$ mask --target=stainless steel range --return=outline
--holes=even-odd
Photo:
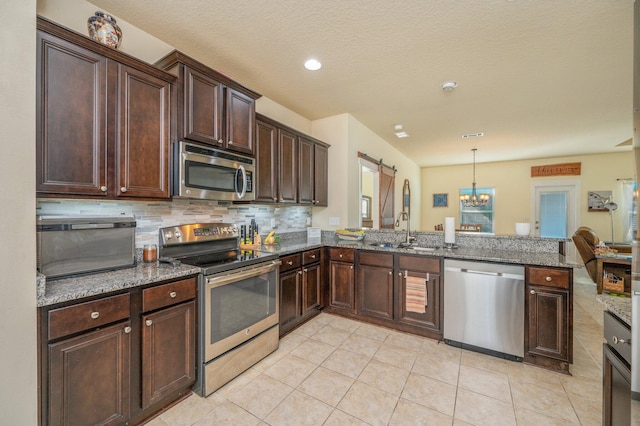
[[[278,280],[278,267],[280,263],[277,255],[256,250],[239,250],[238,226],[227,223],[199,223],[164,228],[160,229],[159,250],[162,261],[176,261],[200,267],[202,272],[199,282],[199,318],[198,381],[194,389],[202,396],[207,396],[276,349],[279,343]]]

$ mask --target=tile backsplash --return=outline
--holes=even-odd
[[[226,222],[240,225],[249,223],[254,218],[262,234],[274,230],[281,233],[304,231],[311,222],[312,211],[311,207],[297,206],[242,205],[213,201],[175,199],[171,201],[117,201],[95,200],[37,199],[36,215],[99,215],[108,216],[133,215],[136,219],[136,248],[148,243],[158,243],[158,228],[182,224],[205,222],[219,223]],[[275,226],[271,227],[272,219]]]

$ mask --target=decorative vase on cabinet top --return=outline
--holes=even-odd
[[[119,47],[122,39],[122,32],[116,22],[115,18],[101,11],[97,11],[94,16],[90,17],[87,22],[89,34],[91,38],[105,45],[115,49]]]
[[[530,223],[516,223],[515,226],[516,234],[520,236],[528,236],[530,232],[531,227]]]

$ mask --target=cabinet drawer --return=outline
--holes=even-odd
[[[570,274],[569,270],[563,269],[556,269],[537,267],[529,267],[527,270],[527,276],[528,284],[569,289]]]
[[[329,249],[329,256],[330,260],[342,261],[347,262],[354,262],[354,249],[348,248],[337,248],[333,247]]]
[[[279,271],[284,272],[301,267],[301,256],[299,253],[297,254],[285,256],[280,259],[281,263]]]
[[[440,273],[440,258],[436,258],[421,256],[409,256],[401,255],[398,259],[399,263],[398,264],[400,270],[409,270],[419,272],[423,272]]]
[[[48,338],[51,340],[100,326],[129,318],[130,314],[130,294],[123,294],[93,301],[56,309],[49,311],[48,316]]]
[[[320,261],[320,249],[316,249],[314,250],[310,250],[303,253],[302,256],[303,257],[302,264],[305,265],[316,262]]]
[[[147,312],[195,298],[196,296],[196,278],[184,279],[186,280],[177,281],[149,288],[143,290],[142,294],[143,304],[143,312]]]
[[[385,253],[380,253],[364,251],[359,251],[359,264],[366,265],[384,267],[393,268],[393,254]]]

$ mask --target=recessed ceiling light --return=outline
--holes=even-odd
[[[457,86],[457,82],[453,81],[447,81],[441,84],[442,91],[450,91],[454,90]]]
[[[403,125],[399,124],[398,124],[394,126],[395,132],[394,132],[396,137],[400,138],[404,138],[409,137],[409,134],[403,129]]]
[[[322,64],[316,59],[311,58],[313,59],[308,59],[304,64],[305,68],[312,71],[319,70],[322,66]]]

